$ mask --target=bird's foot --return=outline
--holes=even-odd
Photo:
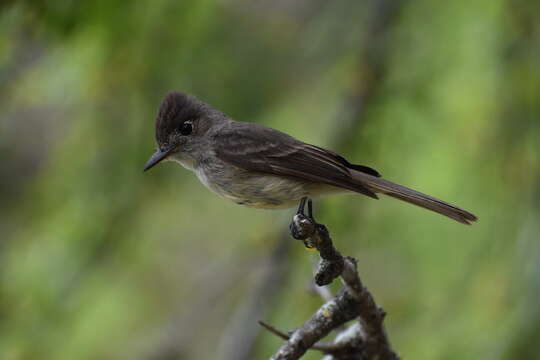
[[[289,226],[291,233],[292,237],[298,240],[302,240],[307,248],[312,248],[316,246],[309,240],[313,236],[317,229],[317,224],[313,216],[313,207],[312,200],[307,198],[308,197],[303,197],[300,202],[297,212],[294,216],[292,221]],[[306,202],[308,207],[308,215],[305,214],[305,208]]]
[[[315,276],[315,283],[320,286],[329,284],[342,273],[344,266],[344,261],[342,256],[334,247],[329,233],[325,225],[317,223],[314,218],[312,200],[305,197],[301,201],[297,212],[294,216],[290,226],[291,235],[296,239],[302,241],[307,248],[316,248],[321,257]],[[308,207],[307,216],[305,213],[306,202]]]

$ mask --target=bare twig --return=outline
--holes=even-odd
[[[289,340],[290,336],[287,334],[264,322],[260,320],[258,321],[259,325],[260,325],[267,330],[272,333],[284,340]]]
[[[364,353],[368,359],[376,358],[383,359],[397,359],[398,357],[391,348],[386,332],[383,325],[383,321],[386,314],[384,310],[376,305],[375,301],[372,295],[362,283],[358,274],[356,264],[356,260],[350,257],[346,257],[344,270],[341,276],[347,290],[356,300],[359,311],[359,317],[358,319],[364,334]]]
[[[296,239],[303,240],[306,246],[314,247],[319,251],[321,258],[315,278],[317,284],[329,284],[336,276],[341,276],[344,286],[335,297],[326,303],[307,321],[289,336],[272,328],[266,328],[274,333],[287,340],[271,359],[276,360],[291,360],[298,359],[331,331],[351,320],[358,318],[358,325],[350,327],[338,336],[334,344],[339,346],[334,348],[332,355],[334,359],[369,359],[392,360],[398,359],[397,354],[392,350],[383,325],[385,314],[383,310],[377,306],[372,295],[362,283],[357,272],[356,261],[352,258],[342,256],[334,247],[326,226],[314,222],[310,208],[309,217],[303,214],[303,203],[291,223],[291,232]]]
[[[340,343],[335,343],[331,344],[323,343],[317,343],[313,345],[310,349],[319,351],[323,352],[327,354],[335,354],[341,352],[348,344],[342,342]],[[290,336],[282,331],[262,321],[258,321],[259,325],[260,325],[268,331],[285,340],[289,340]]]
[[[349,326],[346,330],[341,332],[335,339],[332,345],[342,349],[342,351],[331,354],[327,354],[322,360],[353,360],[364,359],[363,355],[363,348],[364,344],[362,341],[362,329],[359,322],[355,322],[353,325]]]
[[[310,348],[318,341],[327,335],[333,329],[358,316],[358,310],[352,297],[345,291],[341,291],[333,300],[325,304],[302,326],[294,331],[288,340],[271,359],[276,360],[291,360],[298,359]]]

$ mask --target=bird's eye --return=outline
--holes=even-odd
[[[191,121],[187,121],[183,123],[180,126],[179,130],[180,134],[186,136],[191,134],[193,129]]]

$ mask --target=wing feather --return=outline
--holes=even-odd
[[[277,175],[289,176],[340,187],[367,195],[373,198],[377,198],[376,194],[360,183],[353,180],[344,160],[339,155],[321,148],[301,142],[282,132],[256,124],[250,123],[232,122],[226,127],[221,129],[215,136],[215,151],[217,156],[224,161],[247,170],[255,171]]]

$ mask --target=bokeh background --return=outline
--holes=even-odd
[[[205,189],[191,173],[169,162],[143,174],[142,167],[154,148],[154,120],[161,98],[173,88],[192,93],[238,120],[258,122],[285,131],[305,141],[343,152],[351,161],[372,166],[388,178],[452,202],[478,214],[480,223],[467,227],[421,209],[386,198],[376,201],[360,196],[342,196],[316,201],[316,218],[328,226],[340,251],[358,258],[361,276],[388,314],[386,324],[393,346],[405,359],[537,359],[540,348],[540,80],[540,1],[524,0],[393,1],[389,0],[341,1],[156,0],[152,1],[2,1],[0,12],[0,359],[35,359],[268,359],[282,341],[258,328],[256,320],[263,319],[284,331],[298,326],[322,304],[310,288],[314,255],[287,236],[287,225],[294,211],[258,211],[223,201]],[[319,353],[309,353],[305,359],[320,359]]]

